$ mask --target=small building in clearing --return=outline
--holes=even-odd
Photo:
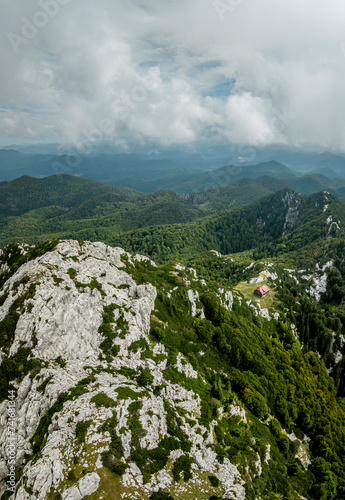
[[[270,290],[268,286],[266,285],[262,285],[255,289],[254,294],[255,295],[261,298],[265,296],[269,293]]]

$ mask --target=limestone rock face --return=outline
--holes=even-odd
[[[79,480],[78,484],[69,488],[65,490],[62,496],[63,500],[80,500],[89,495],[97,491],[99,485],[100,479],[97,473],[93,472],[93,473],[88,474]]]
[[[165,378],[168,354],[162,344],[151,342],[149,335],[151,314],[154,310],[157,293],[155,286],[149,283],[138,285],[128,271],[138,265],[156,266],[145,257],[128,255],[124,250],[99,243],[65,241],[59,243],[54,249],[22,265],[6,282],[0,294],[6,298],[0,308],[0,322],[15,309],[19,315],[11,341],[1,352],[1,359],[13,359],[25,350],[28,363],[35,360],[39,364],[12,383],[16,396],[15,401],[16,465],[21,474],[12,498],[18,500],[56,498],[79,500],[90,495],[94,498],[148,498],[153,491],[172,488],[179,499],[199,486],[212,494],[205,471],[216,475],[220,482],[222,495],[239,500],[245,498],[244,484],[238,469],[227,459],[220,463],[211,447],[213,440],[213,426],[205,427],[200,423],[201,403],[199,394]],[[170,436],[172,421],[182,437],[174,440],[175,447],[167,458],[168,463],[154,469],[146,477],[139,465],[138,450],[154,451]],[[0,494],[5,493],[8,473],[8,401],[0,403]],[[170,464],[183,455],[193,462],[190,481],[182,484],[173,481]],[[173,367],[187,379],[204,384],[197,371],[179,354]],[[188,296],[192,306],[189,314],[204,316],[197,307],[198,294],[190,291]],[[112,476],[114,484],[110,492],[109,480]],[[238,409],[241,418],[245,419],[244,410]],[[232,305],[232,296],[226,296],[226,301]],[[182,438],[189,444],[181,449]],[[3,266],[4,273],[9,267]]]

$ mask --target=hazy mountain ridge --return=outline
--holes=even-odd
[[[145,149],[130,153],[115,152],[113,148],[92,145],[90,155],[71,148],[69,154],[56,154],[58,146],[47,147],[39,146],[24,147],[19,151],[0,148],[0,165],[1,175],[0,180],[11,180],[24,175],[43,177],[59,174],[68,174],[130,188],[149,193],[162,189],[167,189],[183,192],[197,191],[232,182],[244,177],[253,178],[266,175],[278,178],[308,175],[325,175],[330,178],[345,177],[345,157],[326,152],[321,154],[286,151],[272,148],[263,149],[257,148],[251,160],[239,156],[239,148],[235,146],[206,148],[200,145],[195,147],[193,151],[183,150],[160,150],[152,146],[152,151]]]
[[[81,151],[80,155],[73,147],[70,154],[57,154],[47,153],[37,154],[23,153],[13,150],[0,150],[0,169],[1,173],[0,180],[11,180],[24,175],[39,177],[45,177],[53,175],[73,175],[120,186],[134,188],[144,192],[152,192],[161,189],[167,189],[177,183],[193,179],[197,174],[226,163],[226,160],[205,158],[200,154],[170,152],[167,156],[151,154],[127,154],[123,153],[84,155]]]

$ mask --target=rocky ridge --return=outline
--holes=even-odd
[[[112,248],[101,243],[79,243],[73,240],[57,243],[55,249],[25,263],[5,282],[1,294],[0,321],[6,320],[14,309],[19,312],[11,340],[2,349],[2,359],[15,359],[22,351],[29,352],[27,360],[37,360],[41,366],[12,382],[16,395],[16,464],[21,473],[13,499],[55,499],[109,498],[109,477],[115,478],[111,489],[117,491],[120,498],[148,498],[153,491],[169,490],[175,498],[208,498],[213,492],[238,500],[245,498],[244,482],[238,469],[229,459],[220,460],[213,448],[215,422],[208,427],[201,423],[202,406],[198,393],[164,377],[170,358],[163,344],[150,340],[150,317],[154,313],[157,290],[152,284],[137,284],[126,268],[149,259],[131,255],[118,248]],[[7,404],[3,401],[0,407],[0,439],[3,457],[0,462],[1,494],[5,491],[8,472],[6,445]],[[172,366],[187,379],[207,384],[182,355],[178,355]],[[188,293],[191,315],[203,315],[197,292],[190,289]],[[150,467],[146,471],[138,456],[143,449]],[[228,292],[224,299],[231,308],[232,298]],[[210,474],[216,478],[212,487],[206,477]],[[241,418],[245,418],[244,409],[238,408]],[[196,274],[192,273],[190,279],[197,280]],[[180,473],[185,479],[179,481]]]

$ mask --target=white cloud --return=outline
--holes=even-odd
[[[313,144],[345,151],[345,137],[343,84],[345,73],[345,33],[343,29],[345,6],[343,0],[306,0],[302,2],[295,0],[246,0],[230,2],[234,10],[225,10],[223,22],[218,16],[212,0],[117,0],[44,0],[27,2],[0,0],[1,16],[0,25],[4,38],[0,50],[0,64],[4,69],[0,84],[0,133],[2,143],[14,142],[19,138],[76,142],[101,130],[104,137],[118,142],[151,140],[165,143],[179,142],[184,143],[217,137],[226,141],[257,145],[282,143],[294,145]],[[230,95],[221,95],[212,89],[231,81],[235,81]],[[46,25],[36,29],[35,22],[44,24],[43,5],[48,12]],[[37,32],[29,39],[30,23]]]

